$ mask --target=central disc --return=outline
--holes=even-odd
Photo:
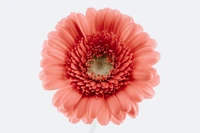
[[[95,58],[90,62],[89,70],[88,68],[88,74],[92,76],[92,78],[97,79],[103,79],[107,77],[110,73],[112,69],[113,68],[111,63],[110,63],[108,58],[105,56],[101,56],[103,57]]]

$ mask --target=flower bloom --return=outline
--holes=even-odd
[[[121,14],[119,11],[107,8],[96,11],[94,8],[88,8],[85,15],[78,13],[72,13],[67,17],[61,20],[56,26],[56,30],[49,33],[48,38],[44,43],[42,53],[43,58],[40,64],[43,69],[40,73],[40,78],[43,82],[43,88],[46,90],[54,90],[58,89],[53,98],[53,105],[68,118],[70,122],[75,123],[79,122],[81,120],[87,124],[91,124],[95,118],[102,125],[106,125],[111,121],[116,124],[122,123],[127,114],[131,117],[135,118],[138,113],[138,103],[145,99],[153,98],[154,92],[153,87],[157,85],[160,79],[156,70],[152,67],[160,58],[160,54],[154,50],[156,46],[156,42],[154,39],[150,38],[148,34],[144,32],[141,26],[135,23],[133,19],[129,16]]]

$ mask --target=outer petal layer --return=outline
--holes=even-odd
[[[108,107],[105,101],[104,102],[101,109],[100,110],[100,111],[97,117],[98,122],[102,125],[107,125],[109,122],[111,118],[111,114],[109,110],[108,111]]]
[[[98,114],[104,103],[104,102],[103,98],[95,97],[90,97],[89,102],[88,100],[87,110],[88,108],[87,112],[89,117],[92,118],[96,118]]]

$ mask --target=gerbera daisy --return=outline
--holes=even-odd
[[[156,71],[152,66],[158,61],[160,57],[159,53],[154,50],[156,46],[156,41],[150,37],[146,32],[144,32],[141,26],[135,23],[133,19],[129,16],[121,14],[119,11],[107,8],[96,11],[94,8],[88,8],[85,16],[80,13],[72,13],[68,16],[60,21],[56,26],[56,30],[49,33],[48,38],[44,43],[42,53],[41,67],[43,68],[40,74],[40,78],[43,82],[43,86],[45,90],[54,90],[58,89],[53,98],[53,105],[68,118],[70,122],[75,123],[79,122],[81,120],[87,124],[91,124],[95,118],[102,125],[106,125],[111,121],[116,124],[122,123],[127,114],[133,118],[137,116],[138,112],[138,103],[142,101],[145,98],[152,98],[154,91],[152,87],[156,86],[159,82],[159,76]]]

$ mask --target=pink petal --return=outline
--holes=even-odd
[[[105,17],[104,24],[104,30],[106,30],[110,32],[110,31],[113,32],[111,30],[114,17],[113,19],[114,15],[114,14],[113,10],[110,9],[109,8]]]
[[[102,125],[107,125],[109,122],[111,118],[111,115],[105,102],[104,102],[101,109],[100,110],[100,111],[97,117],[98,122]]]
[[[142,32],[143,32],[143,28],[138,24],[132,23],[128,25],[127,25],[125,29],[124,27],[123,33],[119,36],[122,36],[120,38],[127,44],[129,44],[130,40],[131,42],[133,38],[138,34]]]
[[[117,116],[113,116],[113,117],[122,123],[126,117],[126,112],[121,111]],[[129,109],[129,111],[130,111],[130,110]]]
[[[157,72],[156,69],[151,66],[145,65],[146,64],[142,65],[135,65],[135,67],[134,71],[137,70],[144,71],[148,71],[150,74],[151,72],[152,78],[149,82],[148,80],[148,83],[152,81],[152,79],[153,81],[156,76],[157,76]],[[139,79],[138,82],[140,82]],[[133,77],[132,76],[132,78],[133,78]]]
[[[45,66],[44,72],[45,76],[48,76],[56,78],[64,78],[64,77],[66,74],[66,67],[63,65],[51,65],[46,67]]]
[[[48,40],[45,40],[43,43],[43,48],[49,47],[48,46]]]
[[[134,69],[132,73],[131,72],[131,77],[134,81],[143,82],[147,82],[152,80],[153,78],[153,74],[149,71],[145,69]]]
[[[64,41],[66,43],[63,43],[67,45],[67,47],[72,48],[73,48],[76,43],[75,38],[76,38],[74,34],[71,34],[73,33],[69,30],[65,29],[62,27],[58,27],[57,29],[57,33],[59,37],[59,39]]]
[[[56,31],[50,31],[47,36],[49,37],[47,38],[57,38],[58,37]]]
[[[44,83],[42,84],[44,89],[47,90],[53,90],[69,86],[71,85],[71,81],[67,79],[62,79],[48,78],[44,78],[46,79],[42,82]]]
[[[123,111],[127,112],[131,110],[131,101],[128,96],[124,91],[119,91],[116,95],[117,98],[121,107],[122,111]]]
[[[45,51],[45,55],[51,59],[54,60],[56,60],[60,63],[65,64],[65,63],[67,59],[67,58],[66,54],[58,50],[54,49],[46,49]]]
[[[136,50],[136,51],[141,48],[145,47],[149,47],[150,48],[155,49],[157,45],[157,43],[154,39],[150,38],[149,39],[140,45],[138,46],[140,47],[135,47],[134,46],[133,51]],[[147,38],[146,39],[149,37],[147,36],[146,35]],[[129,40],[132,41],[132,39]],[[148,35],[147,32],[146,34]],[[136,44],[136,46],[137,46],[137,45]]]
[[[119,24],[115,26],[117,26],[115,32],[113,33],[118,33],[119,36],[123,31],[126,26],[132,23],[134,23],[133,19],[129,16],[120,14],[122,15],[122,18],[120,23],[117,23]]]
[[[112,31],[116,34],[117,33],[118,35],[119,33],[118,34],[117,31],[119,27],[119,26],[121,23],[123,16],[118,10],[113,10],[113,20],[112,24],[110,28],[110,31]]]
[[[45,78],[44,71],[43,69],[39,74],[40,81],[41,79],[43,81]]]
[[[141,90],[139,91],[143,94],[144,98],[149,99],[153,97],[155,93],[152,87],[147,83],[135,83],[136,88],[139,90]]]
[[[121,121],[117,119],[113,116],[112,115],[111,120],[112,122],[117,125],[119,125],[124,121]]]
[[[146,70],[152,73],[154,79],[157,75],[157,70],[156,69],[152,67],[148,67],[147,69],[146,67]],[[152,80],[153,80],[153,79],[152,78]]]
[[[71,116],[70,118],[69,116],[69,121],[74,124],[78,123],[80,120],[81,119],[76,119],[75,117]]]
[[[94,23],[96,14],[97,11],[93,8],[88,8],[86,12],[86,17],[88,21],[91,31],[93,34],[95,31],[95,21]]]
[[[131,38],[131,40],[127,43],[127,47],[131,48],[133,52],[134,50],[135,52],[135,49],[141,46],[143,46],[147,41],[148,43],[149,37],[149,35],[147,33],[144,32],[137,34],[135,37]]]
[[[143,96],[141,92],[138,90],[136,88],[133,84],[128,84],[130,85],[126,85],[128,86],[124,89],[127,94],[129,97],[131,101],[137,102],[141,102],[143,100]]]
[[[157,86],[160,82],[160,76],[158,75],[156,75],[153,80],[152,80],[149,82],[148,82],[152,87]]]
[[[75,107],[74,112],[74,114],[75,118],[80,119],[86,114],[86,107],[88,103],[89,98],[87,97],[82,97]]]
[[[77,22],[76,17],[77,14],[75,13],[71,13],[70,16],[68,16],[60,21],[58,25],[56,26],[56,30],[60,28],[63,28],[70,33],[71,33],[71,34],[75,40],[77,36],[78,37],[82,37],[83,36],[81,31],[78,26]]]
[[[154,78],[157,74],[157,73],[156,69],[151,66],[150,66],[146,64],[136,65],[134,64],[135,69],[140,70],[145,70],[151,72],[153,75]]]
[[[82,120],[85,124],[91,124],[92,123],[94,119],[92,118],[90,118],[86,115],[85,115]]]
[[[120,36],[120,40],[122,40],[124,42],[128,41],[126,40],[132,37],[133,36],[135,36],[134,27],[135,27],[135,23],[130,23],[132,24],[126,25],[126,27],[124,27],[123,31]]]
[[[87,112],[89,117],[92,118],[96,118],[98,114],[104,103],[104,102],[103,98],[97,97],[90,97],[87,105]]]
[[[71,118],[69,117],[73,117],[74,108],[73,110],[73,108],[67,109],[67,110],[62,108],[61,106],[60,109],[61,107],[60,112],[64,114],[65,116]]]
[[[45,52],[46,52],[47,48],[48,47],[43,47],[42,52],[41,50],[41,55],[43,58],[47,58],[47,56]]]
[[[83,95],[79,93],[76,89],[72,88],[73,89],[69,90],[69,94],[68,92],[65,96],[63,96],[62,102],[61,100],[62,104],[62,107],[66,109],[68,109],[74,106],[78,103],[82,96]]]
[[[113,115],[118,115],[120,112],[120,105],[115,95],[110,96],[109,99],[108,97],[106,101],[107,101],[108,108]]]
[[[133,57],[136,57],[141,56],[145,54],[146,54],[150,53],[148,54],[154,53],[154,49],[151,47],[141,47],[141,48],[136,50],[133,54]]]
[[[59,89],[54,95],[52,100],[52,104],[56,107],[60,107],[62,98],[68,93],[70,92],[71,88],[70,88],[66,87],[68,88]]]
[[[143,31],[142,27],[140,25],[133,23],[131,23],[125,27],[124,28],[120,36],[120,39],[124,42],[126,43],[130,41],[131,37],[132,38]]]
[[[69,51],[70,49],[70,48],[64,40],[60,40],[59,38],[54,39],[56,38],[49,38],[48,42],[48,46],[55,48],[61,49],[61,50],[65,51]]]
[[[134,62],[136,66],[142,65],[151,66],[158,62],[160,59],[160,54],[158,52],[154,51],[154,53],[146,54],[140,56],[133,59]]]
[[[95,19],[95,27],[97,31],[102,31],[104,27],[104,22],[105,24],[104,20],[105,22],[105,18],[107,14],[109,9],[107,8],[103,9],[99,9],[101,10],[97,11]]]
[[[90,28],[88,24],[88,22],[84,15],[79,13],[76,15],[77,22],[79,27],[81,31],[84,36],[85,37],[90,34],[91,34],[91,32]]]
[[[157,44],[156,40],[155,40],[151,38],[147,41],[149,42],[147,42],[142,46],[145,47],[152,47],[154,50],[156,48]]]
[[[129,110],[128,114],[130,117],[135,118],[138,114],[138,112],[139,108],[138,103],[132,103],[132,107],[130,111]]]
[[[50,65],[56,64],[60,64],[59,61],[50,59],[48,58],[44,58],[40,61],[40,65],[43,69],[44,68]]]

